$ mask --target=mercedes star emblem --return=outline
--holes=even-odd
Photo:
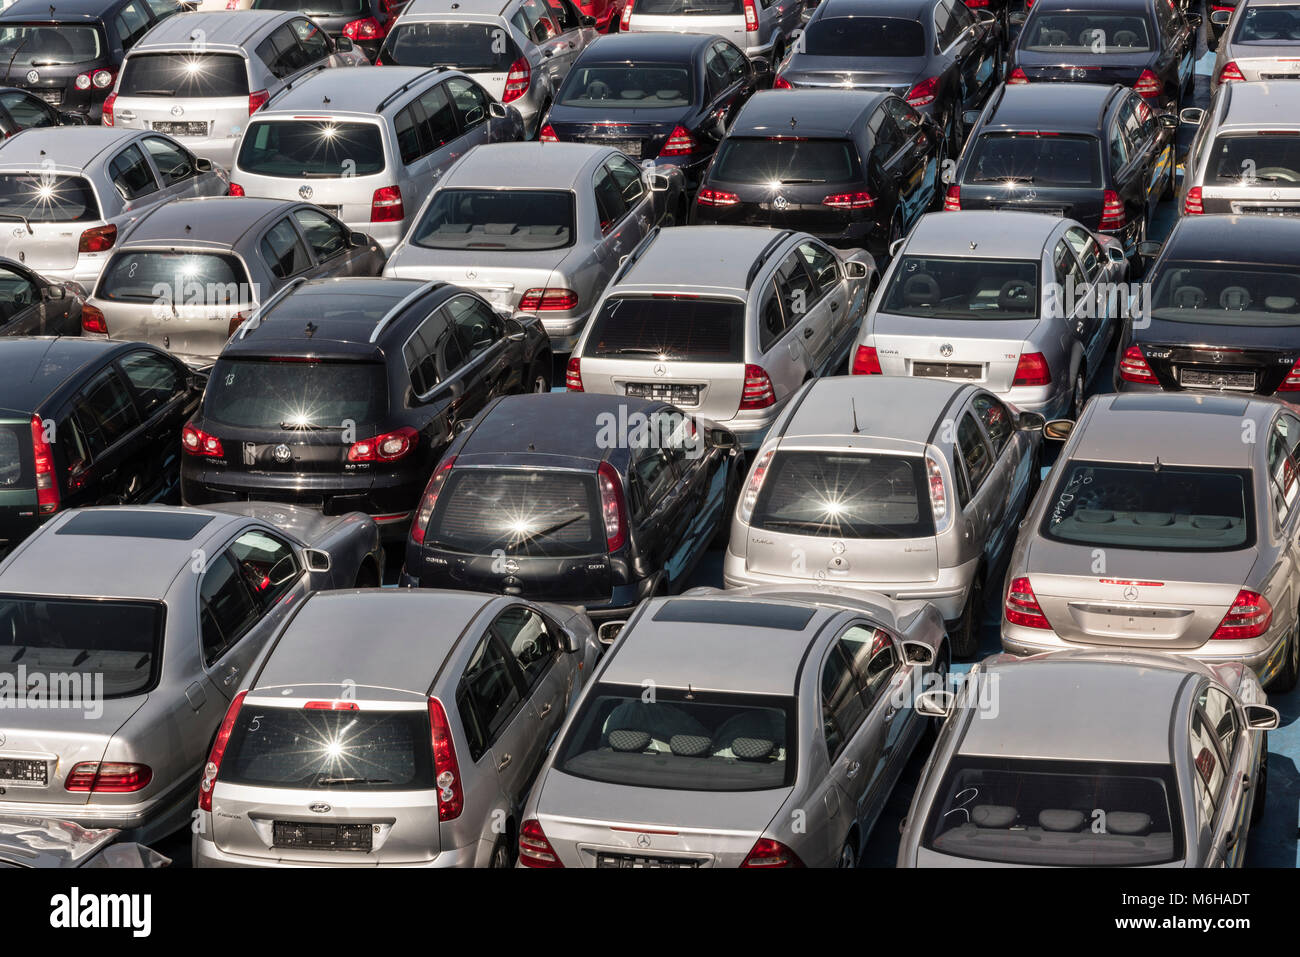
[[[649,836],[645,834],[639,834],[637,840],[638,846],[642,848],[649,848],[651,845],[651,840]]]
[[[657,377],[662,377],[667,376],[668,370],[665,364],[656,364],[653,369],[654,375]]]
[[[1138,590],[1133,584],[1125,587],[1123,594],[1124,598],[1129,601],[1135,601],[1138,597]]]
[[[939,351],[941,356],[946,358],[952,356],[955,348],[949,343],[944,343],[940,346]]]
[[[0,733],[0,747],[4,746],[6,742],[6,736],[2,733]]]
[[[477,278],[478,274],[475,269],[469,268],[471,269],[467,269],[465,274],[467,278],[472,280]]]
[[[285,463],[289,461],[291,457],[291,450],[286,444],[278,444],[273,451],[274,460],[280,463]]]
[[[313,188],[309,185],[304,184],[299,188],[298,193],[301,199],[306,200],[310,200],[313,194]]]

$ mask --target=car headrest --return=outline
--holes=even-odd
[[[1134,512],[1134,520],[1138,525],[1151,526],[1167,526],[1174,524],[1174,517],[1171,513],[1163,512],[1144,512]]]
[[[1060,832],[1068,832],[1077,831],[1084,825],[1085,815],[1081,811],[1069,809],[1045,809],[1039,812],[1038,819],[1039,824],[1045,831]]]
[[[1124,47],[1136,46],[1138,43],[1138,36],[1135,32],[1127,30],[1116,31],[1113,38],[1113,42],[1115,46]]]
[[[766,758],[771,754],[774,747],[774,741],[770,739],[747,737],[742,736],[734,739],[731,744],[731,750],[735,757],[744,760],[761,760]]]
[[[710,738],[701,735],[675,734],[670,738],[669,745],[673,755],[692,757],[701,756],[707,752],[711,743]]]
[[[623,752],[637,752],[644,751],[651,741],[651,735],[644,730],[630,729],[616,729],[608,733],[609,745],[616,751]]]
[[[971,811],[971,820],[978,828],[1007,829],[1017,820],[1018,812],[1016,808],[1010,806],[996,805],[975,805]]]
[[[1115,515],[1113,511],[1088,508],[1077,508],[1074,513],[1074,519],[1078,522],[1086,524],[1103,524],[1115,521]]]
[[[928,273],[916,273],[906,280],[903,287],[904,300],[910,305],[918,305],[933,302],[940,296],[939,286],[934,276]]]
[[[1175,291],[1173,297],[1173,305],[1178,308],[1199,308],[1206,302],[1206,293],[1199,287],[1187,285],[1178,287]]]
[[[1251,303],[1251,297],[1249,292],[1244,286],[1228,286],[1223,289],[1219,297],[1220,304],[1224,309],[1243,310],[1249,307]]]
[[[1107,813],[1105,819],[1106,829],[1110,832],[1123,835],[1144,835],[1149,831],[1152,824],[1151,816],[1143,812],[1130,812],[1116,811]]]
[[[1225,516],[1193,516],[1191,520],[1193,527],[1202,529],[1219,530],[1223,530],[1228,528],[1233,524],[1233,520]]]

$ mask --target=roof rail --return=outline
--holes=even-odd
[[[383,98],[374,109],[373,112],[379,113],[396,98],[406,91],[414,84],[421,81],[431,74],[435,74],[446,69],[444,66],[433,66],[416,77],[410,80],[397,89],[393,91]]]
[[[256,307],[247,320],[240,325],[236,338],[241,339],[245,338],[248,332],[260,325],[267,310],[273,305],[293,290],[307,281],[307,277],[301,276],[289,280],[284,286],[263,303]]]
[[[746,277],[745,288],[749,288],[767,260],[779,246],[785,242],[795,232],[789,228],[779,231],[759,253],[751,266]]]
[[[412,303],[419,298],[432,291],[446,284],[445,280],[432,280],[424,283],[393,306],[380,320],[376,325],[368,341],[372,344],[376,343],[383,329]]]
[[[268,105],[292,89],[308,76],[326,68],[327,64],[322,62],[314,65],[305,70],[302,74],[296,77],[283,87],[269,97],[264,107]]]
[[[610,281],[609,286],[619,282],[631,269],[657,237],[662,226],[656,225],[643,238],[626,258]]]

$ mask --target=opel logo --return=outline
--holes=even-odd
[[[30,83],[35,83],[39,81],[40,77],[39,71],[31,70],[26,75],[26,80]]]
[[[309,810],[316,813],[329,813],[332,809],[330,804],[322,802],[318,802],[309,806]]]
[[[510,574],[513,574],[519,570],[519,562],[513,559],[507,559],[503,566],[506,572]]]
[[[649,848],[651,845],[651,840],[649,836],[645,834],[639,834],[637,840],[638,846],[642,848]]]
[[[305,184],[299,187],[298,194],[302,200],[310,200],[313,195],[313,188],[309,185]]]
[[[786,210],[789,204],[788,200],[783,195],[777,195],[773,201],[773,207],[777,210]]]
[[[273,450],[273,456],[276,462],[285,463],[289,461],[291,457],[291,450],[286,444],[279,444]]]
[[[1124,598],[1129,601],[1135,601],[1138,597],[1138,590],[1133,584],[1125,587],[1123,594]]]
[[[183,107],[179,105],[176,105],[171,108],[171,115],[178,117],[183,115],[184,111]]]
[[[667,376],[668,370],[665,364],[655,364],[653,370],[655,377],[662,377]]]
[[[941,356],[946,358],[952,356],[955,348],[949,343],[944,343],[940,346],[939,351]]]

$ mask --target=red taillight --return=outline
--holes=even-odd
[[[1008,77],[1006,81],[1006,85],[1019,85],[1029,83],[1029,79],[1023,69],[1016,67]]]
[[[559,142],[559,138],[550,124],[545,124],[539,132],[539,142]]]
[[[626,543],[627,512],[621,480],[611,464],[603,461],[598,467],[598,484],[600,493],[602,514],[607,540],[608,552],[615,552]]]
[[[220,439],[201,430],[188,423],[183,427],[182,438],[182,445],[185,452],[194,456],[224,458],[224,451]]]
[[[41,514],[50,514],[58,510],[60,503],[60,495],[57,482],[52,448],[45,434],[44,420],[38,415],[33,415],[30,422],[38,503],[38,509]]]
[[[303,709],[312,710],[345,711],[356,711],[360,710],[358,704],[352,701],[334,700],[327,701],[308,701],[303,705]]]
[[[1043,613],[1028,579],[1024,577],[1017,577],[1009,585],[1004,611],[1005,618],[1009,623],[1026,627],[1049,630],[1051,626]]]
[[[554,287],[528,289],[521,298],[519,309],[523,311],[561,311],[570,310],[577,307],[579,301],[577,293],[571,289]]]
[[[234,335],[239,328],[249,317],[249,313],[240,311],[234,314],[230,319],[228,323],[228,338]]]
[[[1017,365],[1013,382],[1013,386],[1041,386],[1051,384],[1051,372],[1045,356],[1041,353],[1034,353],[1022,353]]]
[[[744,0],[743,6],[746,31],[753,32],[759,30],[759,23],[756,2],[756,0]]]
[[[410,453],[418,444],[419,434],[413,427],[405,426],[394,431],[358,441],[349,448],[347,462],[357,462],[396,461]]]
[[[872,346],[859,345],[856,351],[851,370],[852,375],[882,375],[882,369],[879,361],[877,349]]]
[[[744,382],[741,401],[739,406],[740,410],[757,410],[767,408],[775,404],[774,388],[770,378],[763,368],[757,365],[747,364],[744,370]]]
[[[1163,86],[1158,77],[1150,69],[1144,69],[1134,86],[1134,90],[1141,96],[1148,99],[1158,97],[1162,91]]]
[[[990,0],[965,0],[965,5],[969,8],[987,8],[990,4]]]
[[[199,809],[208,812],[212,811],[212,793],[223,756],[246,694],[242,690],[232,700],[212,745],[200,782]]]
[[[83,303],[81,310],[81,325],[83,332],[104,335],[108,334],[105,317],[101,310],[87,303]]]
[[[914,85],[905,97],[907,103],[915,108],[929,105],[935,101],[940,77],[935,76],[925,79]]]
[[[370,220],[372,223],[399,222],[404,218],[404,211],[402,198],[399,186],[394,185],[376,189],[373,194]]]
[[[1242,589],[1235,598],[1227,613],[1212,636],[1211,640],[1249,639],[1258,637],[1267,631],[1271,623],[1273,611],[1271,604],[1263,595],[1253,591]]]
[[[440,821],[449,821],[458,817],[464,806],[464,795],[459,775],[458,763],[451,729],[443,706],[439,699],[430,696],[428,703],[431,730],[435,777],[435,781],[438,791],[438,812]]]
[[[793,89],[792,84],[782,76],[778,75],[773,80],[772,89]]]
[[[228,186],[228,195],[236,197],[243,197],[246,195],[243,187],[239,184],[232,182],[230,182]]]
[[[1115,230],[1123,228],[1126,222],[1126,212],[1123,202],[1115,190],[1105,190],[1103,196],[1103,207],[1098,230],[1104,231]]]
[[[562,868],[563,866],[536,819],[529,819],[521,826],[518,844],[518,859],[521,865],[532,868]],[[630,1],[625,11],[632,9]]]
[[[445,484],[448,474],[454,467],[456,456],[451,456],[444,461],[435,472],[426,488],[413,521],[410,536],[414,544],[423,544],[428,524],[435,509],[437,500],[441,490]]]
[[[104,101],[102,105],[101,125],[109,127],[114,126],[114,106],[117,95],[115,92],[109,94]]]
[[[139,791],[146,787],[152,779],[152,769],[147,765],[136,763],[106,762],[80,762],[73,767],[65,781],[65,790],[72,791],[106,793],[129,793]]]
[[[1132,382],[1153,384],[1157,382],[1157,378],[1147,362],[1139,346],[1131,345],[1125,351],[1119,364],[1120,375],[1122,380]]]
[[[960,185],[956,184],[952,184],[947,188],[944,201],[943,211],[961,211],[961,192]]]
[[[1182,212],[1185,215],[1199,215],[1204,213],[1204,207],[1202,189],[1200,186],[1190,187],[1186,195]]]
[[[115,75],[112,71],[105,69],[98,69],[89,74],[82,74],[76,77],[75,84],[77,89],[84,90],[93,86],[97,89],[106,89],[114,83]]]
[[[696,145],[690,133],[684,127],[676,125],[660,152],[659,157],[678,156],[687,155],[695,151]]]
[[[269,91],[265,90],[262,90],[250,93],[248,108],[250,116],[258,111],[269,101],[270,97]]]
[[[741,521],[747,523],[750,519],[763,485],[773,454],[773,450],[768,450],[757,462],[754,467],[744,493],[738,504],[738,514]]]
[[[947,513],[946,491],[940,466],[935,459],[928,455],[925,457],[933,518],[936,523],[942,522]]]
[[[834,194],[826,196],[821,204],[834,208],[855,210],[874,207],[876,200],[870,193],[862,191]]]
[[[1211,4],[1211,12],[1220,11],[1235,12],[1235,6],[1225,6],[1217,4]]]
[[[1276,391],[1283,392],[1287,392],[1300,391],[1300,360],[1297,360],[1283,382],[1277,387]]]
[[[701,187],[697,196],[697,203],[702,206],[729,206],[738,204],[740,200],[738,195],[730,192]]]
[[[82,232],[79,239],[78,253],[90,253],[103,252],[112,248],[115,243],[117,234],[117,225],[110,224],[104,226],[96,227]]]
[[[1220,83],[1238,81],[1245,81],[1244,75],[1234,60],[1225,64],[1218,78]]]
[[[523,96],[529,88],[531,81],[531,68],[527,59],[522,57],[512,63],[508,72],[501,100],[502,103],[509,103]]]
[[[571,356],[566,367],[566,391],[583,392],[584,390],[580,367],[580,357],[576,356]]]
[[[762,868],[802,868],[804,865],[794,851],[777,841],[766,838],[760,838],[749,852],[740,867],[745,869]]]
[[[620,20],[620,29],[625,30],[629,28],[633,11],[633,0],[627,0],[622,10]]]
[[[385,27],[372,17],[367,17],[348,22],[343,29],[343,35],[352,40],[369,40],[382,39],[386,33]]]

